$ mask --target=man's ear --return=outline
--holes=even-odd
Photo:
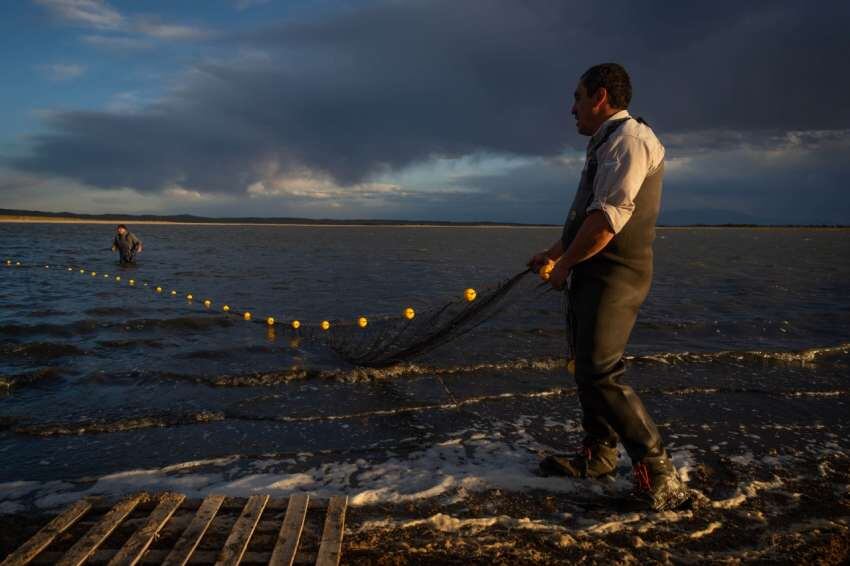
[[[608,101],[608,95],[606,87],[599,87],[592,97],[593,103],[593,109],[598,112]]]

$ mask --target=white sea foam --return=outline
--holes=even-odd
[[[210,493],[242,496],[263,492],[281,498],[300,491],[320,497],[344,493],[349,495],[351,504],[357,506],[381,503],[401,503],[432,498],[443,498],[448,501],[462,500],[467,493],[493,489],[519,492],[538,490],[554,493],[595,492],[625,492],[629,489],[628,459],[622,454],[620,464],[622,475],[617,481],[605,486],[600,483],[577,482],[566,478],[538,476],[536,470],[541,453],[554,452],[554,448],[539,443],[528,431],[538,417],[522,416],[512,421],[482,429],[466,429],[455,433],[442,441],[406,454],[387,452],[384,456],[323,462],[308,468],[305,460],[316,462],[317,457],[245,459],[239,456],[182,462],[159,468],[127,470],[77,482],[14,482],[0,485],[0,502],[30,502],[43,509],[65,505],[80,497],[97,495],[115,497],[142,490],[155,491],[176,490],[193,497],[202,497]],[[687,449],[672,452],[672,460],[686,480],[693,465],[692,456]],[[548,419],[543,427],[564,430],[563,424]]]
[[[689,537],[693,539],[697,539],[711,534],[718,529],[722,527],[722,523],[717,521],[713,521],[706,528],[701,530],[692,532]]]
[[[668,512],[658,513],[637,513],[613,514],[600,521],[586,519],[577,521],[574,525],[525,517],[517,518],[504,515],[468,518],[461,518],[443,513],[438,513],[426,518],[408,519],[386,519],[365,521],[353,532],[360,533],[366,531],[416,528],[424,526],[439,532],[475,535],[491,528],[496,528],[533,531],[544,534],[552,535],[557,544],[564,546],[575,543],[576,539],[591,538],[626,531],[645,533],[663,524],[673,523],[694,517],[692,511]]]
[[[460,498],[466,493],[491,489],[514,491],[541,490],[554,493],[568,493],[591,490],[602,493],[603,487],[599,484],[578,483],[564,478],[544,478],[535,473],[541,453],[552,452],[553,448],[537,442],[527,431],[535,417],[524,416],[485,430],[463,430],[438,443],[404,455],[387,453],[385,457],[328,462],[308,468],[292,458],[279,459],[265,458],[248,461],[239,456],[183,462],[159,468],[128,470],[102,476],[88,481],[43,483],[27,481],[0,484],[0,502],[31,502],[39,508],[52,508],[66,504],[80,497],[95,495],[115,497],[139,490],[157,491],[172,490],[183,492],[192,497],[202,497],[210,493],[240,496],[263,492],[282,497],[301,491],[322,497],[340,493],[351,494],[351,505],[367,505],[377,503],[398,503],[437,497]],[[673,460],[686,478],[691,457],[686,451],[673,452]],[[630,484],[625,477],[606,487],[607,491],[626,490]],[[628,461],[623,457],[620,465],[627,469]]]
[[[710,503],[714,508],[729,509],[738,507],[747,500],[756,496],[759,491],[776,489],[785,484],[779,477],[775,477],[770,481],[752,481],[739,485],[736,491],[736,495],[726,499],[713,501]]]

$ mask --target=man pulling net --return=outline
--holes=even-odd
[[[136,256],[141,253],[143,248],[142,243],[138,238],[129,231],[125,225],[121,224],[116,227],[116,234],[113,241],[111,249],[114,252],[118,250],[121,264],[131,264],[135,263]]]
[[[566,288],[569,343],[575,366],[575,377],[582,409],[585,438],[581,449],[574,455],[550,455],[539,466],[545,474],[585,478],[605,477],[615,471],[618,458],[617,443],[622,443],[634,466],[635,495],[655,510],[676,508],[690,498],[664,447],[658,429],[634,390],[622,382],[626,370],[623,355],[640,307],[649,292],[652,278],[655,225],[659,213],[665,149],[643,119],[631,117],[627,110],[631,97],[631,81],[623,66],[611,63],[593,66],[579,79],[572,110],[580,134],[590,137],[584,170],[560,239],[548,249],[533,256],[528,265],[534,269],[556,261],[549,280],[554,289]]]

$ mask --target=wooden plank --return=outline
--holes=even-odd
[[[210,565],[214,564],[219,554],[219,550],[206,550],[198,548],[193,552],[189,561],[190,565]],[[271,556],[271,550],[255,551],[249,548],[243,556],[242,563],[259,564],[267,564]],[[162,564],[171,549],[150,548],[145,554],[140,564]],[[104,565],[115,554],[115,549],[105,549],[101,548],[88,558],[88,563]],[[64,553],[48,549],[41,553],[34,562],[40,564],[55,564]],[[296,564],[314,564],[316,560],[316,552],[300,550],[296,557]]]
[[[133,566],[137,564],[156,536],[184,500],[185,496],[178,493],[166,493],[160,499],[159,503],[150,516],[147,522],[138,530],[132,536],[110,561],[108,566]]]
[[[253,495],[248,500],[240,516],[237,520],[219,555],[216,566],[237,566],[241,560],[262,513],[269,499],[269,495]]]
[[[22,566],[29,563],[59,535],[70,527],[91,508],[91,503],[86,500],[78,500],[53,519],[20,547],[10,555],[2,562],[2,566]]]
[[[288,498],[271,498],[267,504],[264,513],[271,511],[281,511],[285,512],[288,506]],[[195,498],[185,499],[179,510],[183,511],[197,511],[203,500]],[[308,506],[308,511],[312,509],[326,509],[328,502],[328,498],[315,497],[311,497]],[[239,504],[237,498],[231,498],[223,503],[218,513],[220,515],[226,510],[232,508],[240,512],[244,505]],[[95,501],[92,508],[93,512],[99,509]],[[109,506],[105,506],[105,509],[101,509],[101,512],[108,510]]]
[[[341,556],[341,549],[346,508],[348,500],[347,496],[333,496],[330,500],[325,521],[316,563],[316,566],[338,566]]]
[[[118,503],[75,544],[71,548],[57,564],[57,566],[78,566],[84,563],[89,556],[94,553],[97,549],[119,525],[147,495],[143,493],[139,493]]]
[[[306,516],[310,496],[306,494],[299,494],[290,496],[285,516],[278,535],[269,566],[293,566]]]
[[[219,495],[210,495],[203,500],[194,518],[163,562],[163,566],[183,566],[187,563],[215,516],[226,497]]]

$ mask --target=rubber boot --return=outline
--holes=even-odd
[[[615,470],[618,459],[618,451],[616,447],[603,443],[586,442],[580,451],[573,455],[549,455],[539,464],[541,474],[545,476],[562,476],[576,478],[599,478],[610,475]]]
[[[690,493],[682,481],[671,461],[665,452],[662,456],[645,458],[634,465],[634,483],[633,498],[653,511],[674,510],[690,500]]]

